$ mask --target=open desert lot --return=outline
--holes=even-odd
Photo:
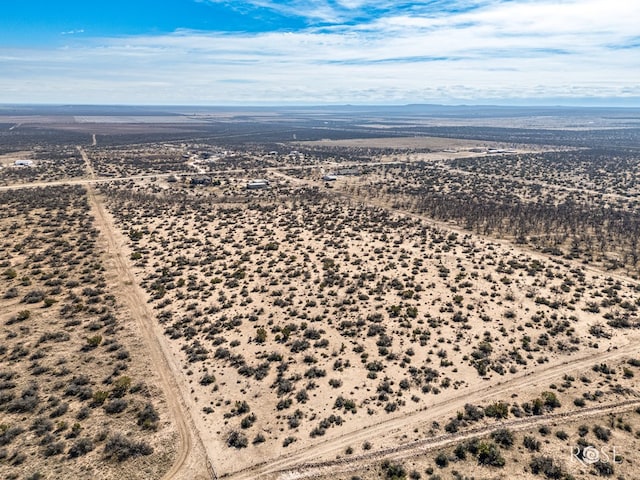
[[[8,112],[0,131],[0,478],[359,479],[526,479],[638,478],[640,431],[640,243],[640,131],[618,112],[558,113],[541,127],[542,117],[521,115],[511,129],[504,117],[479,122],[410,113],[291,110],[221,111],[82,109],[56,117],[55,111]]]

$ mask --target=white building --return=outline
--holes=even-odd
[[[269,187],[269,181],[265,179],[254,179],[250,181],[249,181],[246,186],[247,189],[265,189]]]

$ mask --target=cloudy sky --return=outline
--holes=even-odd
[[[3,2],[0,15],[0,103],[185,104],[229,105],[290,104],[393,104],[416,103],[577,104],[640,105],[640,0],[451,0],[410,1],[397,0],[135,0],[16,0]]]

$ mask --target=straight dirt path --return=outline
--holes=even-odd
[[[122,251],[123,242],[114,223],[97,194],[92,184],[88,182],[87,189],[89,202],[95,218],[96,226],[106,243],[107,253],[112,262],[109,266],[114,269],[113,273],[118,282],[116,289],[117,297],[135,321],[148,349],[150,362],[160,381],[178,435],[177,454],[174,463],[163,478],[168,479],[197,479],[216,478],[215,474],[206,456],[196,429],[188,412],[176,379],[180,369],[172,361],[162,337],[157,330],[143,291],[137,283],[130,266]],[[90,177],[96,177],[90,160],[83,148],[77,147],[87,165],[87,171]]]

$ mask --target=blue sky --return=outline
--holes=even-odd
[[[255,104],[303,104],[504,103],[640,104],[640,2],[633,0],[445,0],[418,1],[388,0],[150,0],[72,1],[15,0],[2,5],[0,20],[0,103]]]

